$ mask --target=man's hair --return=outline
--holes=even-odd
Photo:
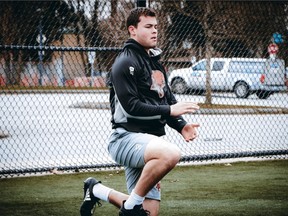
[[[140,21],[140,16],[145,16],[156,17],[156,13],[153,9],[149,8],[139,7],[131,10],[130,14],[127,19],[126,26],[128,30],[128,27],[132,25],[133,26],[137,27],[137,26]]]

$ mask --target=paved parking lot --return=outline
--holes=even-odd
[[[0,104],[1,108],[0,115],[0,131],[7,136],[0,139],[1,144],[0,151],[0,172],[7,170],[30,169],[38,169],[56,167],[92,166],[113,163],[107,152],[107,139],[111,130],[109,109],[96,109],[78,108],[74,104],[93,103],[108,103],[108,92],[101,93],[45,94],[0,94]],[[288,115],[284,114],[244,115],[230,114],[217,115],[186,115],[185,117],[188,121],[201,123],[198,139],[191,143],[186,143],[177,132],[167,128],[166,139],[176,143],[181,147],[183,156],[194,155],[230,153],[252,151],[259,151],[288,149]],[[230,103],[240,105],[244,104],[279,107],[284,109],[288,107],[288,100],[287,95],[273,95],[267,100],[262,100],[251,98],[238,100],[224,95],[218,95],[213,98],[213,103]],[[202,103],[205,98],[200,96],[186,95],[176,95],[181,100],[192,100]]]

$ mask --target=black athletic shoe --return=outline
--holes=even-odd
[[[124,201],[122,206],[123,207],[121,207],[119,212],[119,216],[149,216],[150,214],[150,212],[146,210],[144,210],[142,205],[138,205],[134,206],[134,208],[130,210],[126,210],[124,207]]]
[[[99,183],[101,183],[101,181],[97,181],[95,178],[89,177],[84,182],[84,200],[80,208],[80,215],[83,216],[92,216],[94,212],[95,205],[97,202],[98,206],[101,206],[100,199],[96,198],[93,194],[93,186]]]

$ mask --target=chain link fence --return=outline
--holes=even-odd
[[[121,0],[64,0],[62,1],[1,1],[0,10],[0,144],[0,177],[19,175],[59,170],[74,171],[118,167],[107,154],[107,141],[111,128],[110,122],[109,95],[106,83],[109,71],[117,54],[128,37],[125,20],[128,13],[133,7],[146,6],[156,9],[158,16],[159,47],[163,51],[161,60],[165,66],[169,77],[169,83],[178,100],[197,101],[202,108],[193,115],[185,115],[186,120],[200,123],[199,138],[189,145],[174,131],[168,128],[166,137],[169,141],[177,143],[183,152],[182,162],[213,160],[247,157],[275,157],[286,158],[288,151],[287,113],[288,105],[287,86],[288,44],[288,3],[284,1],[225,1],[151,0],[147,1]]]

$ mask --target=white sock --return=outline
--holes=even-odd
[[[132,192],[129,197],[124,204],[124,208],[128,210],[129,209],[133,209],[135,205],[139,205],[142,204],[145,198],[146,197],[142,197],[138,195],[133,191],[135,190],[132,190]]]
[[[109,202],[109,194],[113,189],[110,188],[105,186],[100,183],[99,183],[95,185],[94,184],[93,191],[93,195],[98,198],[104,201]]]

